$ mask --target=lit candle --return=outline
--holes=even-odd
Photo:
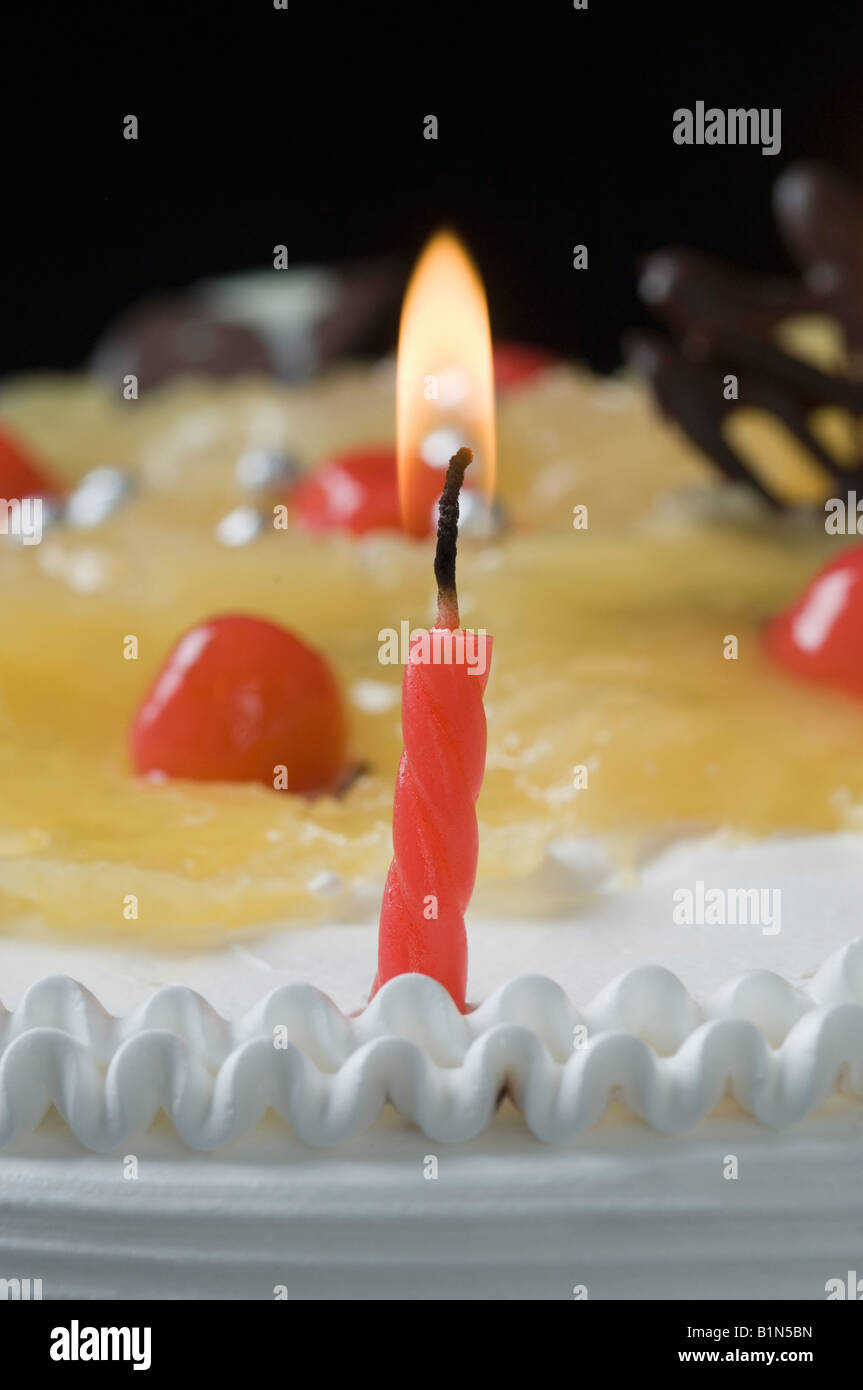
[[[424,247],[406,291],[400,323],[396,379],[396,446],[370,445],[334,455],[301,479],[286,499],[300,528],[315,531],[341,530],[357,534],[380,530],[402,530],[421,540],[433,530],[432,511],[441,490],[441,473],[458,442],[466,439],[478,452],[472,526],[478,534],[477,515],[481,498],[487,522],[491,523],[495,457],[494,374],[490,324],[481,278],[468,253],[452,233],[440,232]],[[548,361],[536,350],[503,345],[502,372],[509,387],[536,374]]]
[[[493,640],[484,633],[469,633],[460,627],[455,572],[460,486],[473,454],[464,447],[450,461],[440,502],[435,570],[438,587],[438,621],[433,629],[414,634],[404,672],[402,711],[404,748],[397,777],[393,817],[394,856],[386,882],[380,920],[378,970],[371,994],[395,975],[416,972],[438,979],[463,1011],[466,1007],[467,949],[464,916],[473,889],[477,868],[478,834],[475,804],[481,787],[486,753],[486,725],[483,697],[488,678]]]

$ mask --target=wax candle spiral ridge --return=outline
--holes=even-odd
[[[457,1004],[464,1009],[467,971],[467,946],[463,916],[472,893],[477,869],[478,834],[475,804],[481,787],[486,755],[486,722],[482,696],[487,683],[492,639],[485,635],[437,628],[431,634],[439,645],[443,661],[409,661],[404,676],[403,713],[404,748],[397,777],[393,819],[394,857],[386,881],[380,919],[378,972],[373,991],[397,974],[416,972],[431,976],[445,986]],[[473,642],[475,667],[445,660]]]

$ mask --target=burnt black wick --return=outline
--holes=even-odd
[[[472,449],[462,446],[450,460],[440,500],[434,570],[438,588],[438,625],[455,630],[459,625],[458,601],[456,587],[456,563],[459,509],[459,495],[465,472],[473,458]]]

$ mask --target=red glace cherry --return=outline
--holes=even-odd
[[[304,529],[315,532],[341,530],[357,534],[376,529],[400,529],[401,523],[395,450],[389,444],[378,447],[345,452],[323,462],[298,482],[290,494],[291,518],[298,520]]]
[[[856,546],[844,551],[813,578],[799,599],[770,623],[766,633],[766,647],[773,660],[798,676],[841,688],[863,699],[863,546]]]
[[[213,618],[187,631],[174,646],[135,715],[130,734],[131,759],[138,773],[159,772],[174,777],[206,781],[256,781],[278,787],[277,768],[287,768],[287,791],[312,794],[336,791],[344,780],[347,766],[347,725],[340,693],[332,672],[323,657],[286,629],[264,620],[241,614]]]
[[[304,529],[315,532],[339,530],[360,534],[376,530],[402,530],[402,524],[395,449],[389,444],[376,447],[344,452],[325,461],[302,478],[292,490],[288,499],[292,521],[296,519]],[[442,475],[440,471],[426,466],[422,476],[428,495],[429,533],[432,528],[432,509],[440,493]]]
[[[0,431],[0,495],[7,500],[40,497],[44,498],[59,496],[63,490],[49,475],[14,435],[4,426]]]
[[[493,360],[495,385],[498,391],[504,392],[518,388],[557,364],[558,359],[544,349],[528,344],[505,341],[498,341],[493,345]]]

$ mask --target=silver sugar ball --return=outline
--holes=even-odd
[[[241,489],[251,492],[260,492],[269,490],[278,485],[291,483],[296,480],[300,472],[296,460],[281,450],[262,448],[253,448],[245,451],[237,458],[234,468],[235,481]]]
[[[465,538],[485,540],[495,536],[506,526],[506,516],[500,503],[494,498],[490,503],[484,494],[473,489],[463,489],[459,497],[459,512],[458,535]],[[432,514],[433,529],[437,529],[439,505],[436,501]]]
[[[78,483],[66,502],[63,518],[68,524],[75,527],[86,528],[97,526],[117,511],[133,490],[133,482],[127,473],[117,468],[104,466],[91,470]]]
[[[222,517],[215,527],[215,537],[223,545],[230,548],[237,548],[248,544],[260,534],[264,526],[264,515],[251,506],[240,506]]]
[[[465,442],[462,432],[451,427],[443,426],[430,432],[422,441],[419,447],[420,458],[429,466],[438,469],[445,470],[451,458]]]

